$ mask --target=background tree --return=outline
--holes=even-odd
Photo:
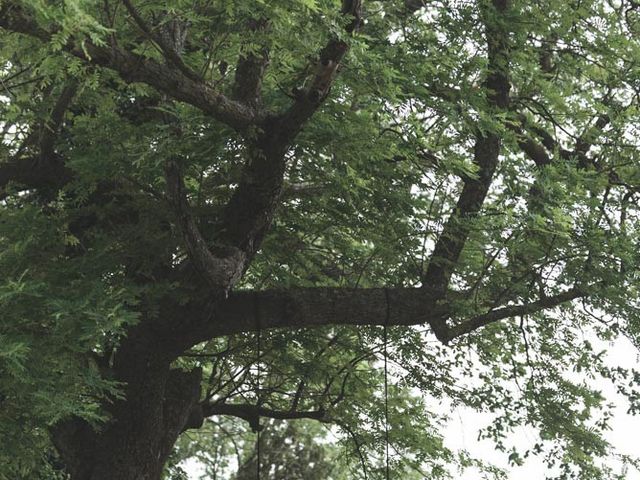
[[[529,455],[542,455],[556,478],[616,478],[616,455],[602,437],[610,419],[606,401],[587,379],[610,378],[636,409],[638,373],[606,365],[603,352],[585,337],[638,339],[638,61],[638,4],[630,1],[369,1],[349,0],[195,1],[69,0],[48,2],[1,0],[0,11],[2,144],[0,148],[0,373],[0,467],[7,478],[68,475],[74,480],[158,479],[181,458],[218,448],[221,468],[228,464],[233,440],[243,439],[239,476],[250,449],[246,431],[222,438],[223,418],[234,418],[256,431],[262,418],[321,421],[336,428],[346,454],[334,478],[382,478],[385,420],[379,364],[385,325],[392,373],[388,404],[393,472],[436,478],[477,462],[444,446],[440,431],[449,402],[495,413],[496,421],[483,431],[516,465]],[[513,448],[507,434],[518,425],[534,426],[541,434],[526,451]],[[201,428],[216,432],[206,438],[187,432]]]

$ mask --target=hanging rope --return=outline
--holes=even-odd
[[[388,341],[388,325],[390,318],[390,306],[388,288],[383,289],[385,293],[386,307],[385,322],[383,328],[383,344],[384,366],[384,405],[385,427],[385,456],[386,480],[390,480],[389,449],[390,444],[389,439],[389,423],[388,400],[388,353],[387,349]]]
[[[262,346],[262,337],[258,296],[254,294],[254,312],[257,328],[256,340],[257,338],[257,352],[256,375],[256,403],[257,409],[256,432],[256,455],[257,459],[256,476],[257,480],[261,480],[261,437],[260,410],[262,405],[261,384],[261,365],[260,365]]]

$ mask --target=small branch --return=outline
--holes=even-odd
[[[525,304],[502,307],[491,311],[481,315],[476,316],[450,328],[448,333],[449,341],[487,325],[503,319],[526,315],[554,307],[586,295],[581,289],[575,287],[562,293]]]
[[[298,407],[301,398],[305,387],[305,381],[304,379],[299,382],[299,383],[297,388],[292,402],[291,411],[296,411]]]
[[[323,409],[308,411],[296,411],[288,410],[284,411],[274,410],[249,404],[235,404],[215,403],[211,404],[201,405],[202,413],[205,418],[214,415],[224,415],[237,417],[246,420],[254,431],[259,431],[259,418],[262,417],[283,420],[306,419],[311,419],[323,422],[331,421],[326,417],[326,413]]]

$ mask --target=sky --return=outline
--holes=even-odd
[[[468,408],[458,407],[452,410],[450,423],[445,433],[445,445],[454,450],[464,449],[473,456],[505,469],[508,473],[508,480],[541,480],[549,473],[541,459],[534,457],[527,458],[522,466],[509,466],[506,453],[496,451],[491,440],[478,440],[478,431],[491,421],[491,415],[480,413]],[[634,416],[627,413],[627,401],[617,393],[611,383],[599,383],[594,385],[602,391],[606,399],[616,405],[615,414],[611,422],[611,430],[607,433],[606,438],[620,454],[640,456],[640,444],[637,439],[640,431],[640,416]],[[640,356],[638,350],[626,339],[620,338],[610,345],[595,338],[590,340],[595,347],[607,350],[607,363],[631,369],[638,366]],[[509,438],[514,445],[526,448],[534,442],[537,435],[534,429],[519,428]],[[204,473],[196,460],[184,462],[183,466],[189,475],[189,480],[209,480],[201,477]],[[469,468],[458,480],[478,480],[482,478],[477,470]],[[626,476],[626,480],[640,480],[640,473],[636,471],[629,471]]]
[[[449,448],[465,449],[475,456],[493,463],[509,472],[509,480],[534,480],[543,479],[548,472],[542,461],[535,457],[527,458],[523,466],[509,466],[507,462],[507,454],[495,451],[492,442],[488,440],[478,441],[478,430],[492,420],[490,415],[482,414],[467,408],[459,408],[454,411],[451,422],[445,436]],[[627,413],[627,401],[617,393],[611,383],[602,382],[593,384],[602,391],[605,398],[617,406],[611,424],[611,430],[607,432],[606,439],[622,454],[640,456],[640,444],[637,439],[640,428],[640,416],[634,416]],[[639,352],[628,340],[621,338],[616,340],[613,345],[608,345],[594,337],[590,340],[592,344],[608,351],[607,359],[608,363],[626,368],[638,367]],[[515,444],[530,445],[537,435],[534,429],[519,429],[510,437]],[[470,469],[458,480],[479,480],[478,472]],[[636,471],[629,471],[625,480],[640,480],[640,473]]]

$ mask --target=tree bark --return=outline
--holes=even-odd
[[[141,340],[142,333],[148,326],[140,323],[118,352],[108,373],[124,384],[123,397],[102,406],[110,417],[106,425],[94,427],[79,418],[71,418],[56,425],[52,430],[53,441],[64,462],[72,480],[160,480],[164,466],[176,440],[187,424],[196,427],[190,416],[200,400],[201,369],[195,369],[189,372],[170,368],[170,359],[157,354],[153,341]]]

